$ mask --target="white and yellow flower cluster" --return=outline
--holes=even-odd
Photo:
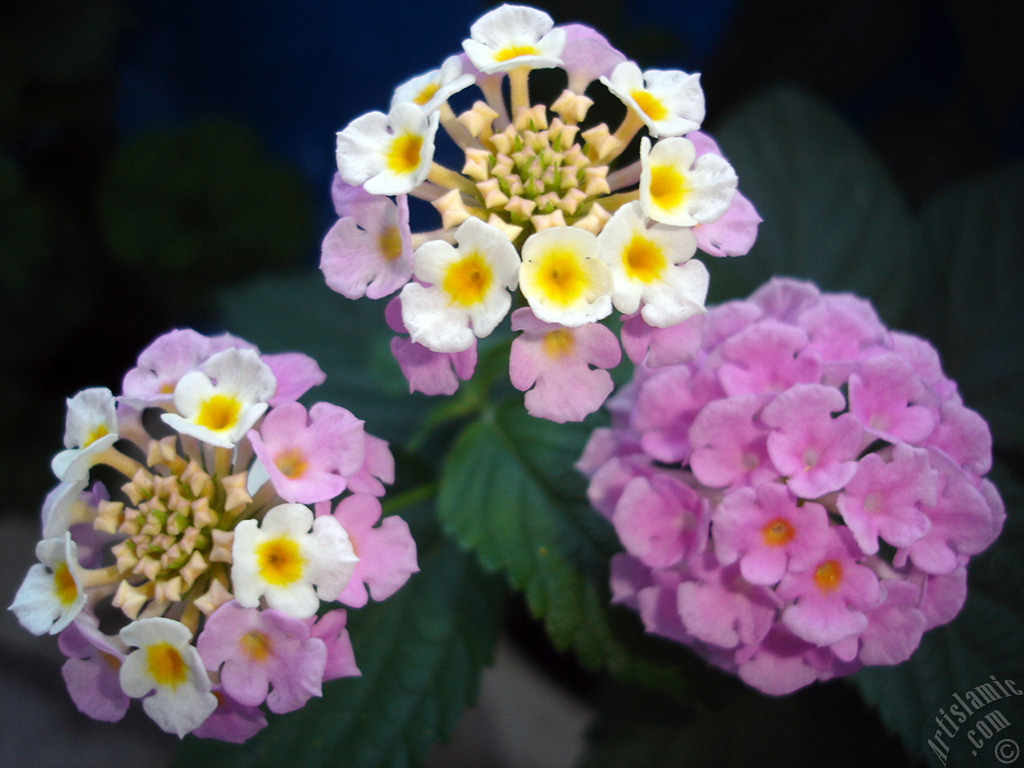
[[[476,340],[489,335],[516,304],[556,331],[583,328],[604,320],[615,309],[642,330],[631,335],[645,338],[702,314],[708,287],[708,270],[693,257],[698,247],[713,255],[741,255],[751,248],[760,218],[737,190],[737,175],[711,139],[699,131],[706,109],[698,75],[680,71],[642,70],[593,30],[581,25],[556,26],[546,13],[526,6],[502,5],[473,23],[462,54],[449,57],[439,69],[419,76],[396,88],[388,115],[376,111],[357,118],[337,134],[338,175],[333,192],[340,220],[325,238],[321,265],[330,286],[348,297],[399,295],[388,321],[409,339],[396,339],[392,348],[414,390],[450,394],[474,369]],[[605,123],[585,124],[592,102],[585,90],[598,81],[623,103],[626,114],[614,132]],[[566,88],[551,105],[535,104],[530,99],[530,72],[556,68],[566,72]],[[440,229],[415,235],[408,231],[407,195],[431,203],[441,216]],[[439,127],[457,145],[465,160],[460,170],[444,167],[433,158]],[[457,115],[448,101],[474,84],[482,96]],[[530,411],[559,421],[569,417],[564,409],[538,407]],[[642,359],[647,346],[626,345],[630,357]],[[635,161],[624,159],[642,130]],[[372,218],[370,199],[396,195],[396,201],[377,202]],[[560,352],[543,364],[563,364],[568,357]],[[512,372],[513,381],[532,379]],[[565,350],[564,343],[544,347]]]
[[[68,400],[65,447],[52,462],[59,484],[44,501],[37,557],[10,607],[24,627],[35,634],[55,634],[68,660],[63,671],[72,698],[81,711],[100,720],[120,720],[134,697],[165,731],[242,742],[266,724],[262,703],[272,712],[289,712],[320,692],[323,681],[358,673],[341,608],[317,616],[322,604],[339,601],[353,608],[392,594],[417,569],[415,545],[403,520],[393,516],[376,528],[385,483],[393,481],[394,463],[386,443],[364,432],[363,422],[341,407],[319,402],[307,410],[296,399],[325,378],[315,361],[302,354],[262,355],[249,343],[226,335],[212,339],[187,329],[162,336],[141,354],[118,396],[103,388],[86,389]]]

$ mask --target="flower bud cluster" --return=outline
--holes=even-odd
[[[711,662],[767,693],[780,694],[869,665],[896,665],[911,656],[926,630],[952,620],[966,597],[967,562],[995,541],[1005,519],[1004,505],[986,474],[992,465],[992,441],[986,422],[962,403],[955,383],[944,375],[936,351],[923,339],[885,329],[868,302],[848,294],[821,294],[813,284],[775,278],[746,300],[726,303],[707,312],[701,347],[690,362],[638,366],[634,380],[610,402],[614,426],[595,431],[578,466],[590,479],[590,502],[613,523],[625,550],[612,560],[612,599],[638,611],[648,631],[686,643]]]
[[[226,335],[214,338],[179,329],[154,340],[125,377],[120,396],[102,388],[88,389],[69,399],[64,449],[52,461],[59,484],[44,501],[38,557],[10,606],[24,627],[36,634],[56,634],[65,656],[64,676],[74,703],[87,715],[107,722],[122,719],[133,697],[165,731],[242,742],[267,725],[265,711],[283,713],[302,707],[328,680],[359,674],[345,625],[348,613],[340,607],[318,615],[322,604],[337,601],[354,608],[391,596],[417,569],[415,544],[405,521],[393,516],[379,522],[384,484],[393,482],[394,464],[387,443],[364,432],[363,423],[345,409],[323,402],[306,409],[297,399],[326,378],[313,359],[301,354],[263,355],[248,342]]]
[[[451,395],[475,370],[477,340],[487,336],[512,312],[512,329],[523,333],[513,341],[509,378],[524,392],[529,413],[556,421],[578,420],[599,408],[612,388],[608,369],[621,361],[619,341],[601,322],[615,310],[644,328],[670,328],[703,314],[708,285],[708,270],[693,257],[698,247],[715,256],[743,255],[752,247],[760,217],[737,189],[737,176],[712,139],[698,130],[704,117],[704,96],[697,75],[679,71],[641,70],[594,30],[580,25],[555,26],[548,14],[525,6],[502,5],[473,23],[462,54],[396,88],[389,113],[373,112],[358,117],[336,135],[338,169],[332,194],[339,219],[324,238],[321,264],[328,286],[349,298],[380,298],[399,292],[387,311],[389,324],[399,335],[391,347],[413,391]],[[585,90],[598,81],[622,102],[626,114],[614,132],[604,123],[585,124],[593,102]],[[566,87],[551,105],[531,101],[529,75],[538,68],[564,71]],[[415,235],[409,229],[408,195],[430,202],[441,217],[441,227]],[[445,132],[465,158],[459,171],[445,167],[433,159],[439,128]],[[482,97],[457,116],[448,99],[474,85]],[[560,386],[571,386],[579,396],[567,401]],[[639,154],[626,159],[640,131]]]

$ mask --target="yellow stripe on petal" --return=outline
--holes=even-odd
[[[496,62],[504,62],[522,56],[540,56],[540,51],[536,46],[530,45],[514,45],[499,50],[493,55]]]
[[[680,206],[691,191],[686,182],[685,176],[672,165],[661,165],[659,166],[652,166],[649,190],[652,202],[663,210],[675,210]]]
[[[403,249],[401,234],[398,227],[390,227],[381,232],[378,241],[378,249],[386,261],[394,261],[402,255]]]
[[[159,686],[175,688],[187,680],[187,666],[179,651],[167,642],[154,644],[148,647],[146,653],[147,664],[149,673]]]
[[[289,478],[294,479],[300,478],[304,474],[308,468],[308,463],[304,454],[299,449],[291,449],[275,457],[274,462],[283,475]]]
[[[423,106],[429,102],[438,91],[440,87],[438,82],[431,82],[424,87],[412,100],[416,105]]]
[[[410,173],[420,166],[423,137],[405,132],[395,137],[392,142],[386,157],[387,166],[389,170],[398,173]]]
[[[480,303],[488,291],[493,282],[493,274],[490,266],[479,253],[474,252],[469,255],[453,263],[448,269],[442,284],[442,288],[450,297],[453,303],[466,307],[473,306]]]
[[[221,394],[214,394],[202,403],[195,422],[199,426],[215,431],[221,431],[229,429],[234,426],[241,411],[241,403],[235,398],[229,395]]]
[[[647,91],[643,90],[636,90],[630,94],[633,99],[641,111],[648,116],[651,120],[656,122],[664,119],[669,113],[667,109],[661,101]]]
[[[300,553],[298,543],[286,536],[264,542],[257,547],[257,557],[260,575],[265,582],[274,586],[287,586],[302,579],[305,562]]]
[[[572,354],[575,346],[575,339],[572,333],[567,329],[557,329],[546,333],[542,341],[542,348],[549,358],[560,359]]]
[[[781,546],[786,544],[793,539],[795,535],[795,531],[788,521],[778,518],[771,522],[762,529],[762,535],[764,543],[769,546]]]
[[[660,279],[667,263],[663,249],[650,239],[636,233],[623,252],[623,267],[627,277],[645,283],[650,283]]]
[[[572,251],[552,250],[535,260],[533,266],[533,284],[543,301],[561,308],[571,307],[581,300],[589,285],[588,275],[584,268],[579,257]]]
[[[78,588],[66,562],[62,562],[54,569],[54,592],[60,603],[65,607],[70,606],[78,596]]]
[[[821,591],[826,593],[831,592],[838,588],[842,579],[843,569],[841,563],[835,560],[828,560],[817,567],[814,574],[814,580],[816,584]]]
[[[104,424],[99,424],[89,433],[82,446],[83,448],[87,447],[99,439],[109,434],[108,427]]]
[[[256,631],[245,633],[241,638],[239,643],[245,654],[255,661],[259,662],[263,662],[270,656],[270,642],[268,638],[264,633]]]

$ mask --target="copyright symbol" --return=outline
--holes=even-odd
[[[1016,741],[1008,738],[1002,740],[995,745],[994,752],[995,756],[998,761],[1003,764],[1010,764],[1016,761],[1020,754],[1020,748]]]

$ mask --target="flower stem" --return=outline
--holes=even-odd
[[[524,66],[522,67],[517,67],[509,71],[511,104],[513,114],[517,113],[518,109],[529,109],[530,105],[528,80],[530,69]]]
[[[471,196],[475,196],[478,190],[473,182],[469,179],[435,162],[433,162],[428,176],[428,180],[438,185],[448,189],[457,189]]]

